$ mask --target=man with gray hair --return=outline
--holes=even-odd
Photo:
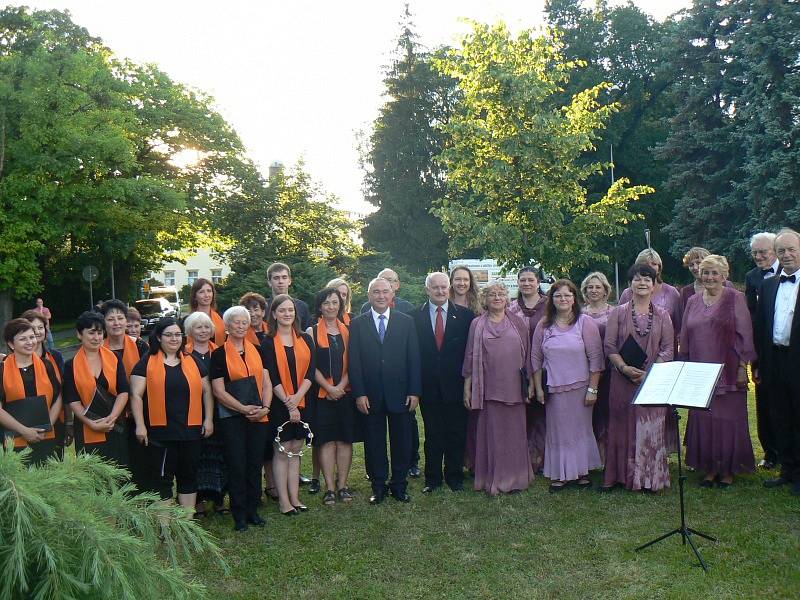
[[[775,253],[774,246],[776,234],[768,232],[762,232],[754,234],[750,241],[750,251],[756,266],[745,274],[746,288],[745,293],[749,310],[754,324],[756,311],[763,282],[775,276],[779,271],[779,262]],[[767,390],[760,384],[756,383],[755,389],[757,424],[758,437],[764,453],[764,457],[759,463],[759,467],[767,469],[774,468],[778,460],[777,452],[769,414],[769,398]]]

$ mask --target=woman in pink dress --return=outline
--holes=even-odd
[[[597,326],[602,340],[604,340],[607,321],[614,307],[607,302],[611,292],[611,286],[605,275],[600,272],[592,272],[586,276],[581,284],[581,295],[585,303],[583,312],[594,320]],[[609,366],[607,362],[598,387],[598,398],[593,410],[593,428],[602,460],[604,461],[607,440],[609,409],[609,389],[610,375]]]
[[[476,443],[474,488],[494,495],[527,489],[533,478],[528,452],[525,425],[525,403],[529,401],[531,386],[528,366],[530,347],[527,324],[508,310],[508,291],[502,283],[494,283],[484,288],[482,295],[487,312],[473,320],[470,327],[463,366],[465,406],[478,413]]]
[[[681,334],[681,359],[690,361],[725,364],[708,412],[695,409],[689,411],[685,440],[687,465],[705,473],[701,487],[713,487],[715,480],[721,488],[729,488],[736,473],[753,471],[755,467],[754,455],[749,433],[747,405],[747,365],[756,358],[754,347],[751,321],[744,294],[724,285],[729,272],[727,260],[722,256],[710,255],[701,262],[700,269],[704,292],[691,297],[686,306]]]
[[[551,480],[550,492],[561,491],[568,482],[576,481],[579,487],[590,487],[588,472],[602,465],[592,426],[592,410],[598,395],[597,387],[604,367],[604,359],[599,331],[592,318],[580,313],[577,287],[570,280],[560,279],[548,291],[545,317],[536,326],[531,349],[531,355],[536,397],[539,402],[546,405],[546,441],[543,474]],[[547,372],[547,397],[543,386],[543,371]]]
[[[629,279],[634,299],[615,308],[608,319],[604,343],[605,353],[612,367],[610,389],[608,440],[603,489],[608,490],[621,483],[626,489],[656,491],[669,486],[668,456],[664,436],[667,407],[640,407],[631,404],[648,367],[654,363],[673,360],[674,332],[669,315],[652,303],[651,298],[657,278],[656,272],[650,265],[633,265],[629,272]],[[641,368],[626,364],[620,351],[630,336],[648,356]]]
[[[521,318],[528,326],[531,339],[536,326],[544,315],[546,304],[546,296],[540,292],[540,280],[538,271],[533,267],[525,267],[518,272],[518,295],[516,300],[511,303],[509,310]],[[526,410],[526,425],[529,451],[532,467],[537,474],[543,468],[546,431],[546,419],[544,406],[537,402],[530,402]]]

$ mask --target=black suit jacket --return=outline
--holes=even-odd
[[[420,351],[422,382],[422,392],[421,403],[462,403],[464,378],[461,376],[465,350],[470,326],[475,314],[467,308],[449,302],[444,333],[444,340],[441,351],[437,348],[429,310],[429,303],[425,302],[413,315],[416,326]]]
[[[756,309],[760,295],[761,285],[765,281],[761,269],[758,267],[755,268],[747,272],[745,278],[746,287],[745,292],[748,308],[751,315],[751,319],[755,320]]]
[[[773,328],[776,297],[779,285],[779,277],[777,276],[763,281],[759,300],[756,309],[754,329],[755,344],[758,356],[758,371],[762,383],[769,384],[775,375],[772,369],[773,362],[772,358],[773,352]],[[800,294],[799,292],[791,329],[789,351],[791,355],[791,361],[795,364],[800,364]]]
[[[411,317],[396,310],[391,310],[383,343],[381,343],[370,311],[351,320],[349,344],[349,376],[353,397],[367,396],[370,403],[370,413],[401,413],[407,411],[406,397],[410,395],[421,396],[420,360],[416,329]]]

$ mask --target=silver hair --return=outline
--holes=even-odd
[[[224,322],[226,326],[230,324],[234,318],[238,316],[242,316],[247,318],[248,322],[250,321],[250,315],[249,311],[245,307],[238,305],[231,307],[225,311],[222,317]]]
[[[215,337],[215,327],[213,321],[206,313],[199,311],[195,311],[185,318],[183,323],[185,334],[187,338],[192,336],[194,328],[199,325],[204,324],[209,325],[211,329],[211,337]]]
[[[387,280],[382,277],[375,277],[369,282],[368,287],[368,292],[372,289],[373,285],[378,282],[384,282],[389,283],[388,280]],[[391,290],[391,286],[390,284],[390,288]]]
[[[755,244],[760,241],[766,241],[774,245],[775,238],[777,237],[776,234],[769,232],[760,232],[753,235],[750,240],[749,245],[751,250]]]
[[[449,278],[447,274],[443,272],[439,271],[435,271],[430,273],[426,276],[425,283],[425,288],[430,288],[431,281],[435,276],[440,275],[447,279],[449,286]]]

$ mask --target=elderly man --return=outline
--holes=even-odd
[[[385,268],[378,273],[377,278],[382,278],[389,282],[393,292],[394,296],[391,307],[400,312],[411,315],[416,310],[410,302],[399,297],[397,294],[402,285],[396,272],[389,268]],[[362,306],[360,311],[362,314],[370,310],[370,302],[366,301]]]
[[[746,274],[746,288],[745,292],[751,316],[754,322],[762,284],[765,280],[773,277],[779,272],[780,266],[774,249],[775,233],[762,232],[754,234],[750,241],[751,254],[756,266]],[[757,383],[755,389],[758,438],[764,452],[764,457],[759,463],[759,467],[771,469],[777,464],[778,458],[769,415],[769,397],[767,391],[762,385]]]
[[[432,272],[426,278],[425,287],[429,299],[413,315],[417,331],[422,368],[422,392],[420,406],[425,427],[425,486],[422,493],[430,493],[442,486],[443,480],[454,491],[463,491],[463,468],[468,412],[463,403],[463,385],[462,368],[469,329],[474,316],[472,311],[449,301],[450,282],[446,273]]]
[[[349,347],[349,371],[351,388],[359,411],[366,415],[365,458],[373,489],[370,504],[380,504],[386,496],[389,467],[386,448],[387,421],[391,453],[391,475],[388,490],[395,499],[401,502],[409,502],[410,498],[406,491],[411,449],[411,423],[410,412],[416,408],[421,391],[419,346],[413,320],[408,316],[390,307],[394,294],[387,280],[377,277],[369,283],[368,292],[370,310],[351,321]]]
[[[774,488],[784,485],[791,485],[791,494],[800,497],[800,381],[795,370],[800,362],[800,321],[798,301],[798,286],[800,282],[800,234],[790,229],[782,229],[775,239],[775,251],[781,267],[780,274],[763,282],[755,316],[755,338],[758,355],[758,365],[754,372],[755,379],[766,389],[770,400],[770,420],[781,468],[780,477],[763,482],[765,487]]]

